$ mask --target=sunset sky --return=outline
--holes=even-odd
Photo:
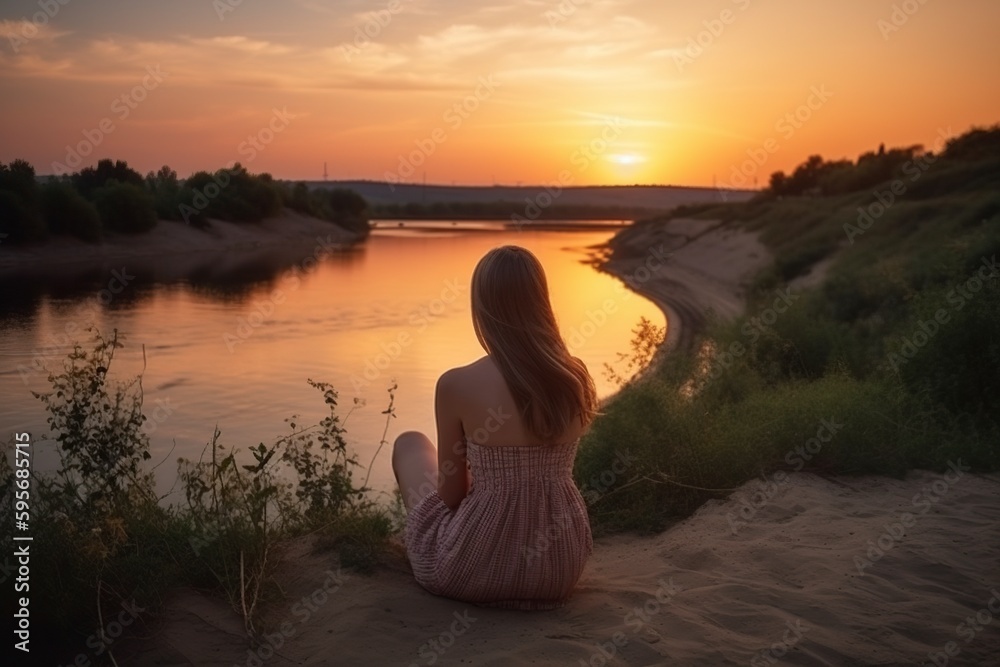
[[[524,0],[507,3],[471,0],[326,1],[186,0],[167,2],[124,0],[6,0],[0,9],[1,162],[24,157],[42,174],[53,173],[53,163],[86,166],[101,157],[124,159],[143,173],[167,164],[183,175],[240,161],[253,172],[269,172],[280,178],[319,180],[327,161],[330,179],[388,179],[467,184],[552,184],[568,169],[574,184],[650,183],[692,185],[732,184],[733,169],[754,154],[764,163],[749,170],[764,185],[773,170],[790,170],[810,154],[849,159],[884,142],[890,146],[920,143],[934,149],[937,137],[1000,121],[1000,3],[993,0],[838,0],[716,0],[701,2],[653,0]]]

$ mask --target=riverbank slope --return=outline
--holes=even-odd
[[[415,583],[400,549],[385,555],[381,568],[371,577],[345,571],[309,537],[285,544],[276,576],[284,597],[268,607],[266,643],[249,648],[239,619],[224,603],[192,591],[180,591],[168,602],[151,638],[124,646],[121,656],[142,664],[266,665],[407,664],[657,665],[782,664],[814,665],[922,663],[951,650],[951,664],[998,664],[992,650],[992,626],[962,625],[971,613],[992,617],[1000,602],[1000,528],[993,518],[1000,513],[1000,475],[972,475],[959,463],[945,474],[917,471],[900,480],[883,477],[826,477],[800,472],[749,481],[724,499],[708,501],[691,516],[655,536],[617,535],[597,538],[592,557],[574,596],[564,608],[540,614],[486,609],[429,595]],[[670,319],[669,347],[686,351],[710,312],[729,319],[742,311],[746,279],[770,257],[754,235],[702,221],[673,221],[620,234],[604,267],[662,306]],[[655,270],[647,262],[654,249],[671,257]]]
[[[665,312],[668,324],[665,349],[689,352],[695,335],[705,324],[710,314],[725,319],[732,319],[744,312],[746,287],[753,275],[772,261],[771,254],[754,233],[722,225],[719,221],[676,218],[663,222],[640,224],[627,228],[612,238],[596,267],[621,279],[632,289],[655,303]],[[651,261],[664,255],[668,256],[667,262]]]
[[[56,237],[46,243],[0,250],[0,277],[69,276],[104,268],[134,267],[153,272],[158,279],[165,280],[209,272],[219,273],[241,265],[295,263],[314,250],[321,253],[343,250],[360,241],[358,235],[330,222],[284,209],[281,215],[255,223],[235,223],[212,219],[208,229],[197,229],[182,222],[161,220],[150,232],[136,235],[110,234],[100,243],[87,243],[70,237]]]

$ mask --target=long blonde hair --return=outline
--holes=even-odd
[[[542,440],[551,441],[564,433],[576,418],[585,428],[593,420],[597,407],[595,385],[585,365],[571,354],[560,334],[550,302],[546,277],[539,261],[529,250],[518,246],[508,245],[490,250],[478,263],[472,275],[471,295],[473,323],[479,342],[499,367],[528,430]]]

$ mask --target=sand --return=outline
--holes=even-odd
[[[415,583],[398,555],[372,577],[340,571],[330,553],[312,552],[307,539],[289,545],[279,577],[287,599],[271,609],[272,638],[253,652],[244,645],[241,621],[222,604],[187,590],[168,602],[164,624],[135,652],[123,652],[127,664],[208,665],[266,665],[511,665],[707,665],[812,665],[922,665],[954,642],[951,665],[1000,665],[1000,477],[950,473],[950,478],[918,471],[904,480],[877,478],[824,479],[807,473],[793,473],[773,490],[758,491],[762,481],[749,482],[725,502],[712,501],[688,519],[655,537],[621,536],[600,539],[576,592],[567,606],[550,612],[519,612],[485,609],[428,595]]]
[[[654,302],[666,313],[668,328],[664,351],[688,352],[695,336],[712,316],[727,320],[742,314],[745,307],[745,290],[751,277],[771,261],[770,253],[754,234],[740,230],[724,228],[717,220],[672,219],[666,224],[644,224],[633,227],[616,236],[610,245],[608,255],[598,268],[621,278],[634,290]],[[664,253],[670,256],[661,266],[657,260]]]
[[[110,234],[100,243],[90,244],[68,237],[56,237],[44,244],[18,248],[14,251],[0,253],[0,277],[7,279],[44,280],[47,276],[71,277],[75,274],[85,274],[94,270],[126,267],[130,274],[140,270],[153,279],[168,281],[193,275],[212,276],[238,275],[246,267],[264,268],[299,261],[311,251],[332,252],[348,248],[356,239],[354,234],[332,223],[284,209],[280,215],[252,224],[242,224],[213,220],[209,229],[199,230],[179,221],[161,221],[149,232],[137,235]]]
[[[1000,475],[971,475],[957,461],[953,470],[943,475],[917,471],[900,480],[879,477],[825,478],[799,471],[751,481],[723,501],[710,501],[691,517],[656,536],[621,535],[599,539],[575,594],[566,607],[549,612],[521,612],[487,609],[432,596],[415,584],[399,546],[371,577],[341,570],[330,552],[317,551],[309,537],[284,545],[276,577],[285,597],[267,608],[268,640],[256,649],[248,649],[241,621],[224,602],[187,590],[176,592],[145,639],[124,644],[117,653],[122,663],[170,665],[665,665],[901,665],[905,664],[1000,665]],[[622,241],[606,270],[631,276],[660,243],[674,253],[663,268],[635,286],[667,309],[671,324],[669,345],[682,350],[711,312],[729,318],[742,310],[742,291],[751,272],[768,260],[766,251],[751,234],[723,230],[702,221],[681,221],[665,229],[638,228]]]

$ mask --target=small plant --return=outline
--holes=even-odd
[[[56,435],[62,462],[58,487],[61,491],[76,497],[84,507],[104,500],[116,506],[135,493],[148,495],[152,487],[151,476],[141,470],[142,463],[150,459],[148,435],[141,428],[146,418],[142,412],[143,395],[140,376],[124,382],[114,382],[108,379],[116,350],[123,347],[116,329],[108,340],[95,331],[97,345],[89,352],[78,345],[70,352],[61,373],[47,376],[53,390],[47,393],[31,392],[44,403],[49,414],[48,424]]]
[[[355,403],[342,422],[336,411],[338,404],[338,394],[330,384],[309,380],[309,384],[323,393],[324,402],[330,411],[319,424],[318,429],[297,429],[296,416],[287,421],[294,432],[283,440],[285,445],[281,460],[290,465],[296,474],[297,486],[294,493],[304,518],[310,522],[338,516],[359,500],[364,498],[364,490],[355,488],[353,481],[354,468],[359,465],[355,457],[348,453],[344,425],[352,412],[360,404],[360,399],[355,399]]]
[[[262,603],[271,595],[281,593],[271,580],[279,544],[307,532],[319,533],[320,541],[338,550],[342,565],[370,572],[394,531],[389,508],[380,507],[368,497],[366,484],[355,484],[356,458],[348,449],[344,420],[337,415],[337,393],[329,383],[308,381],[322,393],[329,412],[318,424],[300,428],[296,417],[289,420],[292,434],[239,451],[224,447],[217,427],[198,462],[180,459],[177,472],[184,501],[164,508],[156,494],[149,462],[149,439],[144,429],[142,376],[117,381],[111,373],[116,351],[124,345],[116,329],[109,339],[94,331],[94,348],[73,347],[60,372],[49,373],[50,391],[34,395],[45,404],[53,439],[58,445],[62,465],[54,475],[34,474],[33,483],[34,564],[51,575],[32,583],[33,601],[38,599],[39,625],[67,637],[105,625],[101,621],[124,603],[154,611],[168,587],[187,585],[222,591],[242,617],[250,640],[258,638]],[[0,489],[9,489],[15,477],[6,457],[0,466]],[[385,427],[394,415],[392,386]],[[81,647],[71,645],[50,648],[78,652]],[[109,646],[105,656],[114,663]]]
[[[645,317],[641,317],[636,327],[632,329],[633,337],[630,343],[631,353],[618,353],[617,364],[625,364],[619,372],[613,365],[608,363],[604,363],[604,373],[606,378],[620,386],[626,385],[634,375],[647,367],[665,340],[666,327],[657,326]]]
[[[161,584],[176,575],[169,515],[158,504],[151,473],[142,466],[150,458],[148,437],[143,429],[141,376],[123,381],[113,379],[114,352],[124,346],[116,329],[109,339],[94,331],[95,345],[90,351],[77,344],[64,362],[61,372],[49,373],[50,392],[33,394],[44,403],[62,463],[56,475],[33,475],[33,550],[40,570],[50,574],[32,581],[32,594],[41,601],[38,622],[66,637],[83,628],[105,627],[99,620],[125,604],[145,608],[157,603]]]

